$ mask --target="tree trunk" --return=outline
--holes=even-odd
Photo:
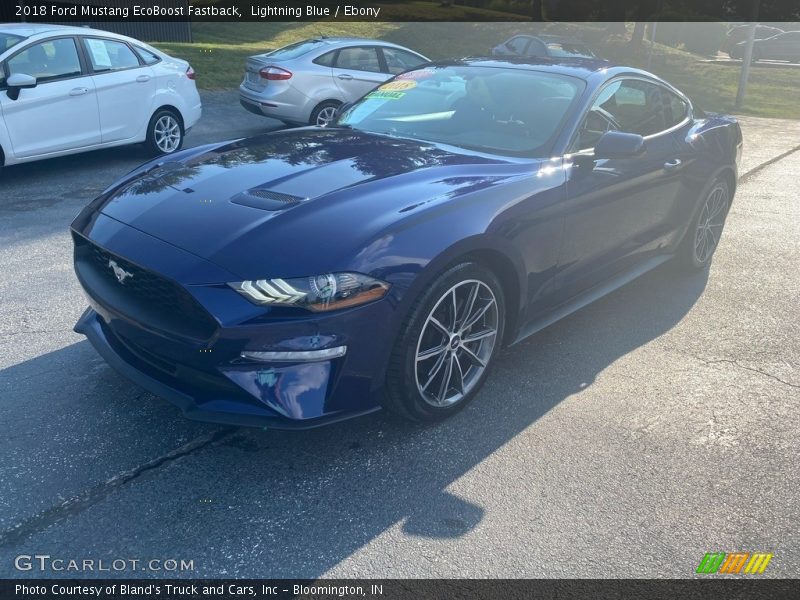
[[[542,8],[543,10],[543,0],[532,0],[531,7],[531,16],[533,21],[542,21],[543,19]]]
[[[630,44],[631,48],[636,49],[640,48],[642,44],[644,38],[646,23],[641,21],[636,21],[634,29],[631,37]]]

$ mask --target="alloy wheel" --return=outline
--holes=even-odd
[[[421,330],[417,345],[414,370],[418,391],[425,402],[434,407],[441,408],[451,406],[465,397],[480,380],[487,367],[497,340],[499,317],[497,301],[490,287],[480,280],[471,279],[460,282],[448,290],[438,301],[428,316]]]
[[[701,264],[706,263],[711,257],[719,242],[725,220],[727,204],[727,194],[724,187],[718,186],[713,189],[708,196],[700,215],[695,235],[694,251],[696,260]]]
[[[165,153],[171,153],[179,148],[181,140],[181,132],[180,125],[175,117],[171,115],[163,115],[157,121],[154,127],[154,141],[159,150]]]
[[[333,121],[336,115],[337,108],[333,106],[329,106],[322,108],[317,116],[316,124],[322,126],[327,125]]]

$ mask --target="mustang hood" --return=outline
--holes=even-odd
[[[357,245],[377,229],[381,229],[413,207],[436,198],[452,199],[463,190],[472,190],[519,173],[521,165],[476,153],[452,152],[424,142],[373,135],[347,129],[301,129],[273,133],[231,143],[180,161],[163,163],[123,184],[101,206],[101,213],[215,263],[238,275],[263,277],[279,270],[281,276],[306,275],[281,270],[284,256],[293,269],[303,268],[304,257],[320,267],[336,268],[336,259],[343,255],[343,236]]]

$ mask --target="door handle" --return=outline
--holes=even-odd
[[[78,88],[74,88],[70,90],[69,95],[72,96],[79,96],[88,93],[88,88],[84,87],[80,87]]]
[[[353,78],[353,76],[349,74],[339,74],[338,77],[339,79],[346,80],[352,80]]]
[[[142,83],[147,82],[152,78],[148,75],[138,75],[140,76],[136,77],[136,82]]]
[[[676,158],[668,161],[664,163],[664,169],[670,171],[668,170],[673,170],[679,167],[682,163],[681,159]]]

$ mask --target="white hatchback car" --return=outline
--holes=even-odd
[[[0,24],[0,166],[26,162],[96,149],[143,142],[153,154],[168,154],[181,149],[185,133],[201,118],[201,101],[194,82],[195,74],[188,62],[169,56],[144,43],[124,36],[90,28],[21,23],[17,24]]]

